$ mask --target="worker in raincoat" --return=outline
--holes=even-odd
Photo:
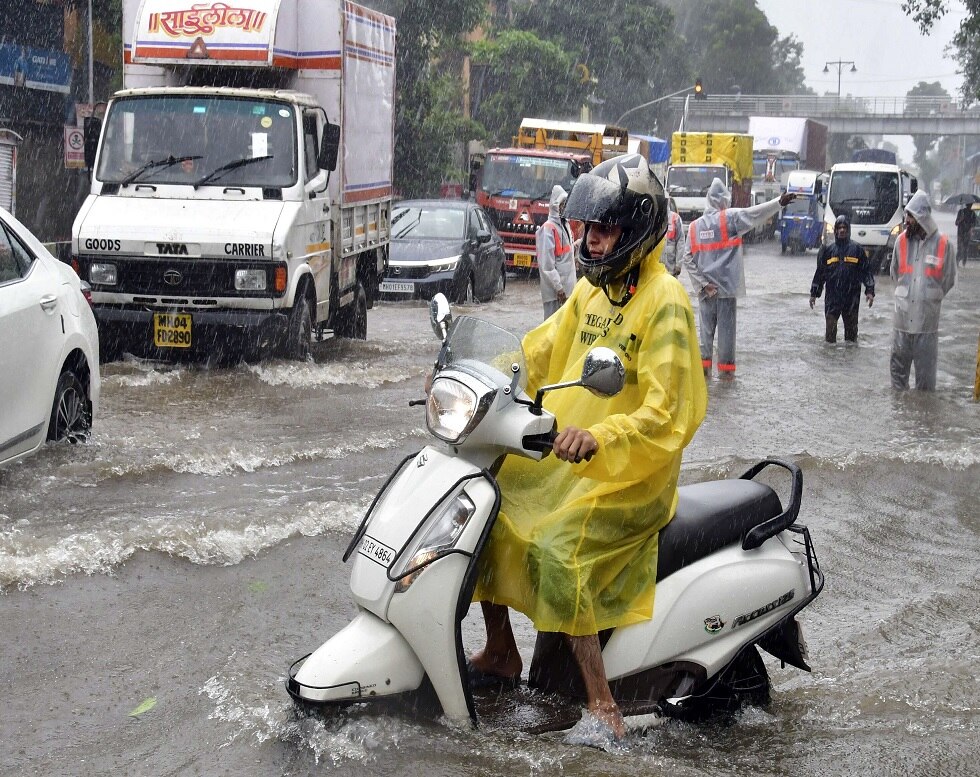
[[[680,276],[685,248],[685,237],[683,220],[676,210],[675,202],[671,197],[668,201],[668,225],[665,237],[665,244],[661,259],[668,272],[676,277]]]
[[[850,239],[851,231],[848,215],[839,215],[835,222],[833,243],[821,247],[817,256],[817,267],[811,284],[809,304],[812,310],[826,285],[825,310],[825,340],[834,344],[837,338],[838,320],[843,317],[845,341],[853,342],[857,340],[861,285],[864,285],[866,301],[869,307],[873,304],[875,293],[874,274],[865,250],[857,243]]]
[[[744,271],[742,257],[742,236],[766,221],[795,198],[795,194],[787,193],[778,198],[746,208],[729,208],[731,193],[720,179],[714,178],[707,193],[707,204],[703,215],[692,222],[688,230],[684,261],[699,301],[699,323],[702,364],[706,375],[711,373],[716,329],[718,333],[718,372],[720,377],[735,377],[736,312],[736,298],[744,295]]]
[[[892,387],[898,389],[909,389],[909,378],[913,363],[915,368],[915,388],[922,390],[934,390],[936,386],[939,318],[942,300],[954,285],[956,273],[956,248],[947,237],[940,233],[931,213],[931,205],[925,192],[917,191],[905,207],[905,230],[895,243],[889,272],[895,283],[895,308],[893,342],[890,365]]]
[[[590,713],[621,737],[624,724],[605,677],[597,632],[652,618],[659,532],[673,516],[677,505],[677,483],[682,453],[706,414],[706,393],[692,309],[683,287],[667,273],[660,259],[667,224],[666,203],[661,185],[643,157],[634,153],[607,160],[576,180],[566,206],[566,216],[586,223],[581,260],[588,283],[579,283],[559,311],[525,336],[523,343],[528,371],[528,391],[533,395],[540,386],[579,379],[586,355],[593,346],[611,347],[626,367],[626,387],[614,398],[599,398],[579,389],[547,394],[543,406],[555,415],[560,431],[550,456],[540,462],[508,457],[498,476],[503,502],[481,563],[474,599],[481,601],[487,625],[487,647],[470,657],[470,680],[515,684],[523,667],[509,622],[508,606],[527,614],[538,631],[563,633],[582,672]]]
[[[565,301],[570,294],[576,282],[576,271],[572,237],[561,216],[561,208],[568,196],[563,186],[555,185],[552,190],[549,202],[549,218],[536,230],[536,253],[539,273],[540,287],[545,319],[552,315]]]

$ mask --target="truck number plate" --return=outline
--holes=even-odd
[[[395,551],[368,536],[364,536],[360,545],[358,552],[373,561],[386,568],[390,566],[395,556]]]
[[[184,313],[175,314],[167,313],[155,313],[153,332],[155,346],[161,348],[189,348],[192,343],[192,314]]]
[[[530,268],[532,265],[532,255],[522,253],[514,254],[514,265],[518,267],[525,267]]]
[[[408,282],[401,282],[383,281],[380,285],[380,291],[390,293],[414,293],[415,289],[414,283]]]

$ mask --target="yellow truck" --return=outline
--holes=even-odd
[[[518,134],[514,139],[514,145],[519,148],[531,148],[570,152],[576,154],[586,154],[591,157],[593,167],[606,159],[628,152],[628,133],[626,129],[610,125],[546,120],[542,119],[524,118],[522,122]]]
[[[668,168],[666,180],[667,194],[674,199],[678,211],[686,224],[701,216],[705,209],[707,191],[714,177],[722,180],[732,193],[732,207],[745,207],[752,206],[753,136],[748,134],[696,132],[678,132],[673,134],[671,142],[671,162]]]

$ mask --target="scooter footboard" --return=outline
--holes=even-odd
[[[349,703],[416,690],[421,686],[424,676],[423,667],[409,644],[394,627],[367,611],[361,611],[346,627],[312,653],[294,663],[290,668],[286,686],[291,696],[306,703]]]

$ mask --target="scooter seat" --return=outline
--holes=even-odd
[[[747,532],[759,524],[780,515],[783,510],[778,496],[768,485],[749,479],[732,479],[702,483],[680,487],[676,514],[667,526],[659,532],[659,546],[657,580],[661,580],[685,566],[703,558],[726,546],[741,542]]]

